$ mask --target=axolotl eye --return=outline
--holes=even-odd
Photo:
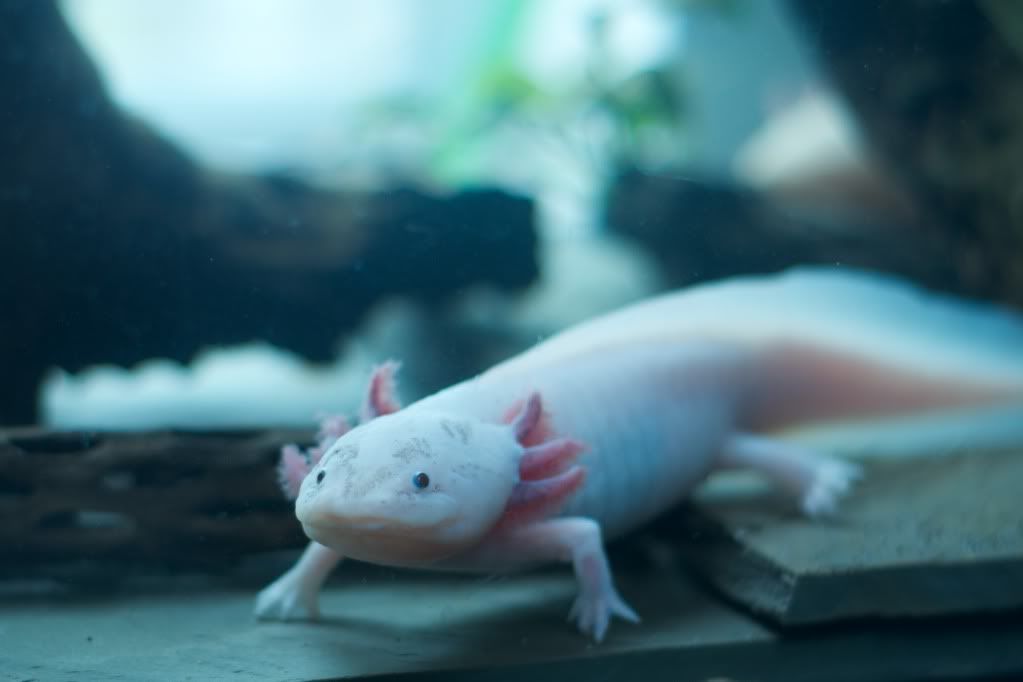
[[[428,475],[424,472],[418,472],[412,476],[412,482],[413,486],[419,489],[424,489],[428,487],[430,483],[430,479]]]

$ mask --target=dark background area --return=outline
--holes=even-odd
[[[514,291],[527,285],[537,276],[536,233],[530,199],[483,186],[440,196],[404,184],[371,194],[322,191],[285,177],[236,176],[208,173],[142,124],[117,111],[103,89],[96,71],[50,0],[2,0],[0,10],[0,144],[0,307],[3,321],[0,331],[0,424],[30,423],[37,419],[36,390],[46,368],[57,366],[72,372],[92,363],[132,364],[155,355],[185,362],[201,348],[263,339],[320,362],[334,357],[337,341],[382,297],[401,294],[434,303],[471,284],[483,283]]]
[[[0,425],[37,421],[36,393],[41,377],[50,366],[74,372],[95,362],[126,366],[154,356],[188,362],[200,349],[263,340],[319,363],[334,358],[339,343],[381,299],[404,295],[433,305],[478,283],[515,293],[538,280],[540,247],[534,199],[493,187],[461,187],[442,195],[401,180],[380,191],[325,191],[287,176],[242,176],[209,171],[111,103],[96,71],[51,0],[0,0],[0,155],[0,309],[4,319],[0,331]],[[791,0],[783,4],[855,117],[870,153],[882,161],[913,205],[913,214],[851,219],[847,214],[800,216],[774,197],[722,177],[685,169],[652,173],[621,159],[610,169],[602,213],[605,228],[647,248],[669,287],[747,272],[767,272],[806,262],[848,265],[897,273],[933,288],[1018,306],[1023,304],[1023,180],[1018,159],[1023,157],[1023,49],[1013,39],[1014,3],[909,1],[838,3]]]

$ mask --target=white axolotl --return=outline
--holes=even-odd
[[[794,270],[782,275],[728,280],[654,298],[576,326],[479,375],[401,409],[394,396],[393,363],[374,371],[359,426],[349,430],[342,420],[326,422],[321,447],[306,454],[286,447],[281,462],[282,485],[296,499],[296,515],[312,542],[295,566],[259,594],[255,614],[268,619],[316,618],[318,591],[342,556],[385,565],[501,573],[546,562],[572,562],[580,591],[569,613],[583,632],[601,641],[613,615],[634,622],[639,618],[615,590],[603,544],[672,507],[713,471],[742,468],[758,471],[789,493],[809,516],[831,512],[859,472],[853,464],[807,451],[770,435],[771,431],[815,421],[857,418],[1023,399],[1023,318],[1008,311],[927,294],[909,285],[877,275],[835,268]]]

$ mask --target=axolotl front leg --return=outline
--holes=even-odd
[[[556,562],[572,563],[578,586],[578,593],[567,618],[574,620],[580,631],[599,642],[603,640],[613,615],[631,622],[639,622],[639,616],[622,598],[616,590],[602,541],[600,525],[594,520],[586,517],[562,517],[532,523],[506,530],[476,550],[473,557],[485,565],[509,567]]]
[[[310,542],[300,558],[293,567],[259,593],[256,600],[255,614],[258,618],[268,620],[296,620],[315,619],[319,618],[318,596],[323,584],[330,573],[342,559],[340,554],[316,542]]]
[[[316,542],[310,542],[296,564],[258,594],[254,611],[257,618],[268,620],[294,620],[315,619],[319,617],[318,595],[326,579],[343,558],[339,553]],[[285,446],[282,450],[278,474],[281,487],[289,500],[296,497],[303,479],[335,441],[351,428],[343,417],[329,416],[321,421],[317,446],[305,452],[293,445]],[[395,379],[398,363],[389,362],[374,368],[360,413],[360,421],[368,421],[378,416],[398,411],[402,405],[396,400]]]
[[[555,562],[572,563],[579,590],[568,616],[582,632],[599,642],[605,637],[612,616],[617,616],[632,622],[639,622],[639,616],[617,593],[603,545],[601,528],[597,521],[584,517],[551,518],[585,481],[586,470],[572,463],[585,446],[569,438],[556,438],[536,445],[525,447],[519,468],[519,482],[513,491],[503,515],[487,538],[476,548],[455,560],[485,569],[489,567],[497,571]],[[539,395],[534,394],[526,403],[513,424],[518,441],[531,442],[531,432],[538,429],[542,411]]]

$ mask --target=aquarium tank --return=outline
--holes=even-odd
[[[0,0],[0,678],[15,680],[588,680],[920,682],[1023,679],[1023,137],[1023,2],[1003,0]]]

